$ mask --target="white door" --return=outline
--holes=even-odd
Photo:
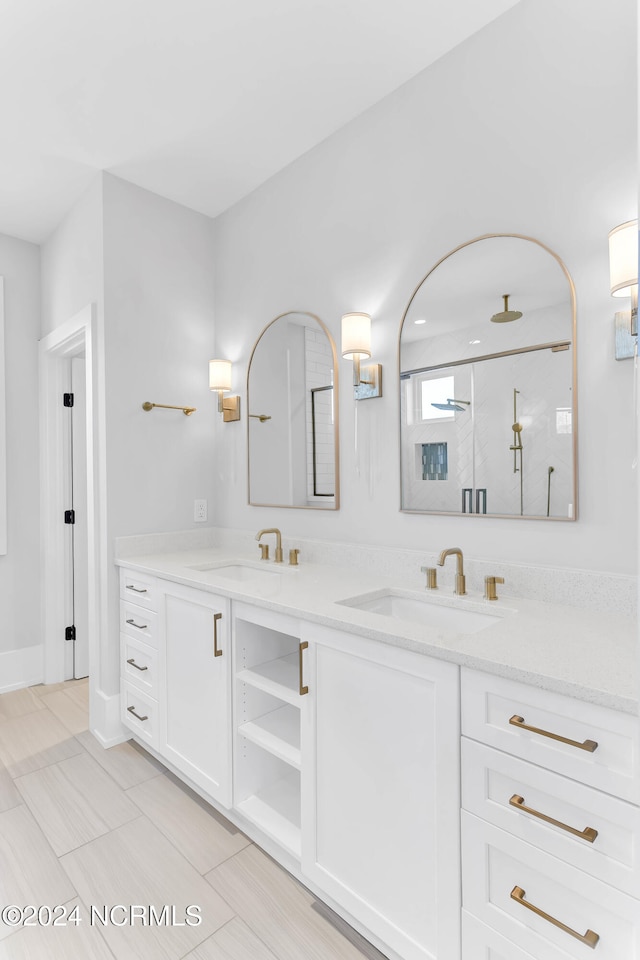
[[[302,797],[302,869],[306,876],[406,960],[444,960],[459,956],[459,792],[458,667],[376,642],[309,625],[303,634],[308,641],[309,728],[303,728]]]
[[[159,581],[162,596],[160,633],[161,659],[164,671],[162,680],[160,749],[164,756],[197,785],[225,807],[231,806],[231,661],[229,613],[229,600],[167,582]]]
[[[75,628],[75,639],[73,643],[73,679],[88,677],[89,669],[88,617],[88,581],[87,502],[87,453],[86,430],[86,374],[84,357],[74,357],[71,361],[71,390],[74,400],[71,409],[71,445],[72,507],[75,514],[75,522],[72,526],[72,581],[73,607],[72,622]]]

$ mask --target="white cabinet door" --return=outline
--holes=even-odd
[[[227,807],[231,807],[231,713],[230,706],[231,660],[228,600],[205,592],[159,580],[161,594],[160,613],[161,658],[163,673],[160,698],[161,718],[160,751],[171,763],[218,802]]]
[[[460,897],[459,850],[459,687],[457,666],[383,644],[308,624],[302,633],[309,644],[303,669],[310,693],[303,712],[302,745],[302,873],[405,960],[445,959],[459,956]]]

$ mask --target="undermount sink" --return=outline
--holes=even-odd
[[[418,596],[408,596],[402,592],[390,590],[347,599],[338,603],[389,618],[396,619],[436,629],[441,629],[459,633],[472,634],[483,630],[497,623],[501,617],[500,613],[486,613],[471,609],[464,609],[457,606],[451,606]]]
[[[245,563],[239,562],[225,564],[218,561],[192,565],[188,568],[201,572],[212,572],[218,576],[239,582],[254,582],[265,579],[269,580],[274,576],[280,575],[283,571],[279,569],[260,567],[255,566],[249,562]]]

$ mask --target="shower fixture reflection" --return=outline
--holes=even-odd
[[[504,308],[503,310],[495,314],[490,318],[492,323],[500,323],[511,322],[515,320],[520,319],[523,315],[521,311],[511,310],[509,308],[509,298],[510,294],[503,294]]]
[[[523,484],[523,455],[522,432],[522,425],[518,422],[517,411],[517,395],[521,392],[514,388],[513,393],[513,422],[512,426],[513,436],[513,442],[509,449],[513,452],[514,456],[513,473],[520,472],[520,515],[524,515]]]
[[[445,403],[438,403],[432,402],[431,406],[437,409],[463,412],[466,406],[470,406],[470,401],[465,401],[448,398]]]
[[[549,465],[548,469],[547,492],[547,509],[546,516],[549,517],[550,515],[550,508],[551,486],[551,475],[554,471],[554,467]]]

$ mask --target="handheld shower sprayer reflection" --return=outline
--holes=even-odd
[[[517,395],[521,392],[514,388],[513,393],[513,422],[512,426],[513,436],[513,443],[508,449],[514,453],[513,473],[520,472],[520,515],[524,515],[523,464],[522,426],[519,422],[517,416]]]
[[[554,467],[549,465],[548,470],[547,495],[547,511],[546,516],[549,517],[550,515],[550,508],[551,486],[551,475],[554,471]]]

